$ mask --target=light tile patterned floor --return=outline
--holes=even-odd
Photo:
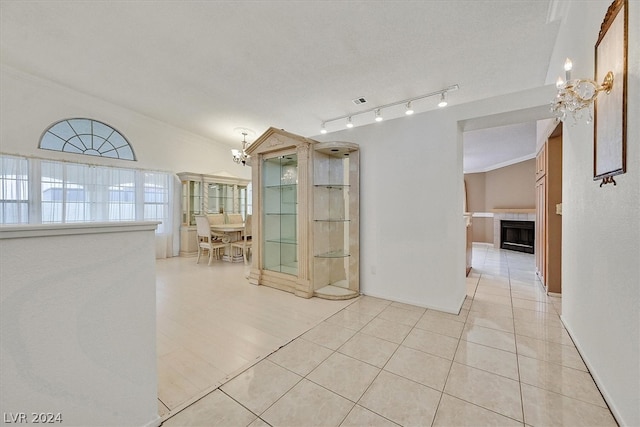
[[[467,298],[460,313],[455,315],[364,296],[192,405],[164,422],[164,426],[418,426],[528,425],[533,426],[616,426],[613,418],[560,320],[561,299],[546,295],[535,277],[533,256],[477,244],[474,248],[474,269],[467,281]]]
[[[213,390],[354,301],[331,301],[315,298],[305,299],[267,287],[250,285],[245,277],[248,271],[243,263],[230,263],[215,259],[210,266],[205,262],[196,263],[196,258],[175,257],[156,261],[157,311],[158,399],[159,413],[163,418],[177,412]]]

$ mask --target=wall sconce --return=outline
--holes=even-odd
[[[587,113],[587,117],[586,122],[590,124],[593,120],[593,104],[600,92],[606,92],[608,95],[613,87],[614,76],[612,70],[607,73],[601,85],[590,79],[571,79],[572,62],[568,57],[564,64],[565,75],[565,79],[559,76],[556,85],[558,91],[555,99],[551,104],[551,111],[557,114],[560,120],[565,122],[568,115],[572,117],[574,123],[583,118],[583,110],[586,109]]]

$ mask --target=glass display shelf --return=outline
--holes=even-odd
[[[315,255],[315,257],[320,258],[343,258],[348,257],[351,255],[343,250],[335,250],[337,251],[332,251]]]
[[[297,186],[297,184],[276,184],[272,185],[268,185],[263,188],[267,189],[285,190],[296,190]]]
[[[265,238],[265,242],[270,243],[287,244],[294,245],[298,243],[296,239],[292,238],[270,238],[272,239],[267,238],[266,240]]]

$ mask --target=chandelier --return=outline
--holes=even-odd
[[[243,137],[242,144],[242,150],[234,149],[230,149],[233,157],[233,161],[238,164],[246,165],[250,158],[250,156],[245,152],[249,145],[250,144],[246,141],[246,137],[251,131],[247,129],[235,129],[240,133],[241,133]]]
[[[590,124],[593,120],[593,104],[599,93],[604,91],[605,93],[609,94],[613,86],[614,77],[613,72],[609,71],[606,75],[601,85],[595,81],[590,79],[571,79],[572,62],[568,57],[564,64],[565,76],[565,81],[559,76],[556,85],[558,91],[556,97],[551,104],[551,111],[557,114],[558,118],[565,123],[567,116],[572,118],[574,123],[581,120],[586,110],[586,122]]]

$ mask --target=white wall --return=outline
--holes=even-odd
[[[456,140],[456,121],[447,109],[433,113],[420,115],[413,120],[399,119],[322,136],[324,140],[341,140],[359,143],[361,147],[360,242],[360,260],[361,291],[366,294],[457,313],[465,295],[464,278],[463,222],[461,189],[462,169],[458,156],[459,144]]]
[[[318,141],[348,141],[360,144],[361,153],[360,236],[360,264],[361,291],[366,294],[450,312],[458,312],[466,294],[465,277],[465,227],[462,213],[463,205],[462,133],[466,122],[511,111],[521,112],[544,105],[545,112],[554,92],[547,87],[512,94],[359,127],[314,137]]]
[[[632,426],[640,426],[640,128],[640,31],[640,1],[629,1],[629,38],[627,119],[627,173],[616,177],[617,185],[606,185],[601,188],[593,179],[593,125],[582,124],[563,126],[563,299],[562,318],[591,372],[620,424]],[[592,77],[594,72],[594,48],[602,20],[611,1],[571,2],[552,58],[548,76],[549,84],[561,74],[565,57],[571,57],[574,65],[573,77]]]
[[[26,413],[30,420],[32,412],[61,413],[63,426],[146,426],[159,425],[157,394],[156,324],[154,223],[127,223],[11,226],[2,228],[0,235],[0,332],[1,336],[0,357],[2,380],[0,387],[0,405],[3,413]]]
[[[212,173],[225,171],[235,176],[250,179],[250,168],[237,165],[231,160],[230,147],[155,120],[97,98],[70,89],[47,80],[41,79],[3,65],[0,69],[0,152],[70,161],[176,172]],[[132,145],[138,160],[133,162],[41,150],[37,148],[42,134],[51,124],[60,120],[75,117],[88,117],[107,123],[122,133]]]

